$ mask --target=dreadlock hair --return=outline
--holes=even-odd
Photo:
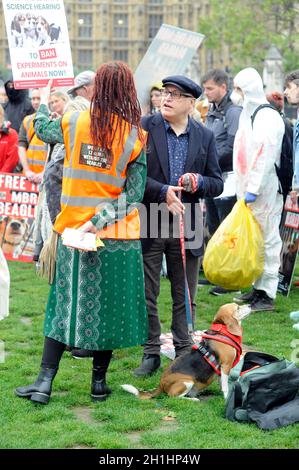
[[[137,95],[132,72],[124,62],[118,61],[101,64],[96,73],[94,85],[94,91],[91,103],[90,113],[91,121],[91,136],[94,144],[99,145],[108,152],[112,150],[112,144],[118,131],[119,139],[118,144],[124,145],[124,136],[125,132],[129,127],[129,133],[134,125],[137,127],[139,139],[145,144],[145,137],[141,127],[141,110]]]

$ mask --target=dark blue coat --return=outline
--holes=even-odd
[[[200,217],[199,199],[207,197],[214,197],[220,195],[223,190],[223,182],[219,165],[214,136],[212,132],[191,118],[190,123],[188,154],[185,166],[184,173],[198,173],[202,175],[204,180],[204,187],[193,194],[187,193],[183,191],[182,195],[184,204],[189,203],[190,213],[191,230],[194,230],[195,224],[195,217]],[[146,116],[142,118],[142,127],[148,132],[147,155],[147,179],[143,203],[147,209],[147,238],[142,239],[143,252],[147,251],[151,245],[151,240],[149,236],[152,224],[157,222],[150,219],[150,213],[149,208],[151,203],[158,203],[161,190],[164,184],[169,184],[169,171],[167,138],[162,114],[158,113],[150,116]],[[197,257],[201,254],[200,246],[191,249],[192,253]],[[145,219],[141,219],[145,224]],[[157,224],[160,226],[161,222]]]

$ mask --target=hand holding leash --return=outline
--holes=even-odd
[[[166,198],[167,206],[170,212],[174,215],[179,215],[184,214],[185,211],[185,207],[179,198],[178,198],[176,194],[177,192],[181,192],[183,188],[182,187],[174,186],[169,186],[166,194]]]
[[[186,192],[195,193],[198,189],[198,174],[194,173],[185,173],[179,178],[178,182],[178,186],[181,186]]]

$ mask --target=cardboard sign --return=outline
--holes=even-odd
[[[284,295],[288,296],[292,285],[292,279],[297,257],[299,241],[299,208],[298,204],[293,204],[289,195],[286,200],[281,222],[280,233],[282,241],[281,260],[281,265],[279,271],[279,278],[278,291]]]
[[[2,0],[9,46],[14,85],[15,89],[26,89],[46,86],[49,80],[53,78],[53,86],[64,87],[73,85],[74,81],[73,67],[63,0]]]
[[[30,262],[32,261],[34,248],[33,241],[33,233],[36,208],[38,200],[38,186],[30,182],[21,174],[0,173],[0,244],[6,259]]]
[[[138,66],[134,74],[137,90],[139,102],[144,113],[146,112],[150,96],[150,90],[154,83],[161,82],[162,79],[170,75],[183,74],[190,63],[205,36],[202,34],[165,24],[163,24],[160,28],[157,34],[150,45],[145,55]]]

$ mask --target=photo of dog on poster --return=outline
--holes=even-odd
[[[44,16],[36,15],[33,13],[18,13],[12,19],[10,28],[11,32],[10,39],[11,47],[23,48],[29,48],[29,49],[49,46],[63,41],[62,36],[62,30],[60,26],[54,22],[49,22]]]
[[[26,256],[33,256],[33,226],[34,220],[27,218],[19,218],[8,216],[0,216],[0,246],[6,258],[11,259],[18,259],[21,255]]]

